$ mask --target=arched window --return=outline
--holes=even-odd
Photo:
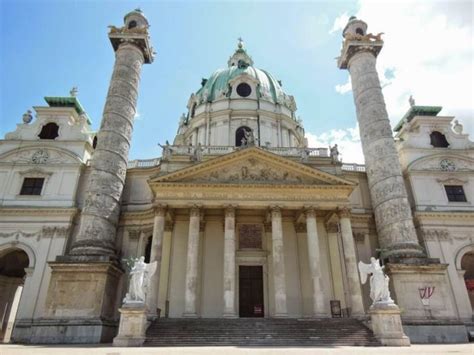
[[[245,138],[245,132],[247,131],[251,131],[250,127],[242,126],[236,130],[235,137],[235,146],[238,147],[242,146]]]
[[[55,139],[59,134],[58,135],[59,126],[56,124],[51,122],[43,126],[39,135],[37,136],[41,139]]]
[[[356,28],[356,34],[363,35],[364,35],[364,33],[362,29],[363,28]]]
[[[450,145],[449,144],[446,139],[445,135],[437,131],[434,131],[430,134],[431,144],[434,147],[446,148]]]
[[[97,136],[94,136],[92,144],[93,149],[95,149],[97,145]]]
[[[465,270],[464,277],[465,283],[472,308],[474,309],[474,252],[471,251],[467,253],[462,257],[461,262],[461,270]]]
[[[197,104],[195,103],[194,103],[191,109],[191,118],[192,118],[194,117]]]
[[[133,20],[129,22],[128,29],[131,29],[137,27],[137,22]]]

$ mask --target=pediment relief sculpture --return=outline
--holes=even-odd
[[[12,151],[7,152],[0,157],[0,162],[12,163],[31,164],[40,165],[63,164],[75,164],[80,163],[80,158],[71,154],[66,153],[55,149],[50,149],[30,147],[19,151],[16,149]]]
[[[253,158],[249,158],[236,164],[220,168],[213,171],[196,175],[188,179],[184,180],[185,182],[216,183],[257,183],[300,184],[328,184],[323,181],[302,176],[288,170],[282,170]]]

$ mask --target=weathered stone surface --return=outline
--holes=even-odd
[[[87,197],[80,220],[79,232],[71,249],[71,255],[115,255],[115,239],[116,229],[119,213],[119,202],[123,189],[132,129],[131,125],[136,109],[140,71],[144,58],[142,50],[136,46],[126,41],[119,46],[116,52],[116,60],[103,115],[103,121],[98,136],[98,143],[91,164],[92,168],[87,187]],[[88,243],[92,240],[103,240],[103,245],[99,248],[96,242]]]
[[[223,292],[224,296],[224,309],[223,316],[231,318],[237,317],[235,305],[235,262],[235,248],[236,244],[235,231],[235,209],[232,207],[228,207],[225,212],[225,221],[224,225],[225,229],[224,234],[224,278],[223,282],[224,288]]]
[[[404,334],[400,314],[400,309],[394,304],[376,303],[370,307],[369,312],[371,319],[371,324],[374,334],[381,343],[386,346],[410,346],[410,339]]]
[[[411,211],[403,181],[400,164],[395,146],[382,92],[376,68],[376,56],[383,42],[352,41],[346,40],[339,63],[340,68],[346,68],[350,71],[352,87],[360,131],[362,146],[366,162],[367,174],[376,221],[379,238],[384,257],[402,258],[407,257],[423,257],[424,253],[418,242],[412,220]],[[398,247],[399,243],[403,244],[403,248]],[[348,31],[354,30],[350,25]]]
[[[198,268],[199,246],[200,240],[199,236],[200,228],[200,209],[196,207],[190,208],[190,216],[188,240],[185,289],[185,308],[183,316],[186,317],[197,317],[196,308],[197,291],[198,287],[197,283],[198,275]]]
[[[145,340],[147,325],[147,316],[146,307],[143,303],[136,306],[125,306],[119,309],[121,315],[118,335],[113,340],[113,345],[116,347],[133,347],[142,346]]]
[[[284,248],[283,242],[282,221],[281,210],[277,206],[271,209],[272,231],[272,250],[273,270],[275,301],[275,313],[274,317],[287,317],[287,301],[286,282],[285,271]]]

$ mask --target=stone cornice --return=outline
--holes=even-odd
[[[474,212],[453,212],[447,211],[433,212],[435,211],[428,212],[424,212],[416,211],[418,212],[414,212],[414,217],[420,221],[432,219],[437,219],[435,220],[444,219],[470,219],[474,220]]]
[[[0,216],[26,216],[24,215],[32,216],[30,215],[39,216],[66,216],[71,217],[75,215],[79,211],[78,208],[60,208],[38,207],[0,207]]]

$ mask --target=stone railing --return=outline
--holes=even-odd
[[[366,172],[366,168],[365,165],[357,164],[354,163],[350,164],[343,164],[342,166],[342,170],[347,171],[362,172]]]
[[[137,168],[145,168],[154,167],[159,165],[161,160],[160,158],[152,158],[154,159],[137,160],[133,160],[128,162],[128,169]]]
[[[287,156],[302,157],[306,155],[310,157],[329,157],[329,148],[310,148],[288,147],[261,147],[261,148],[278,155]],[[180,146],[171,145],[163,147],[162,157],[169,157],[175,155],[194,155],[197,148],[196,146],[186,146],[182,145]],[[218,155],[227,154],[240,149],[244,149],[242,147],[226,146],[201,146],[202,155]]]

